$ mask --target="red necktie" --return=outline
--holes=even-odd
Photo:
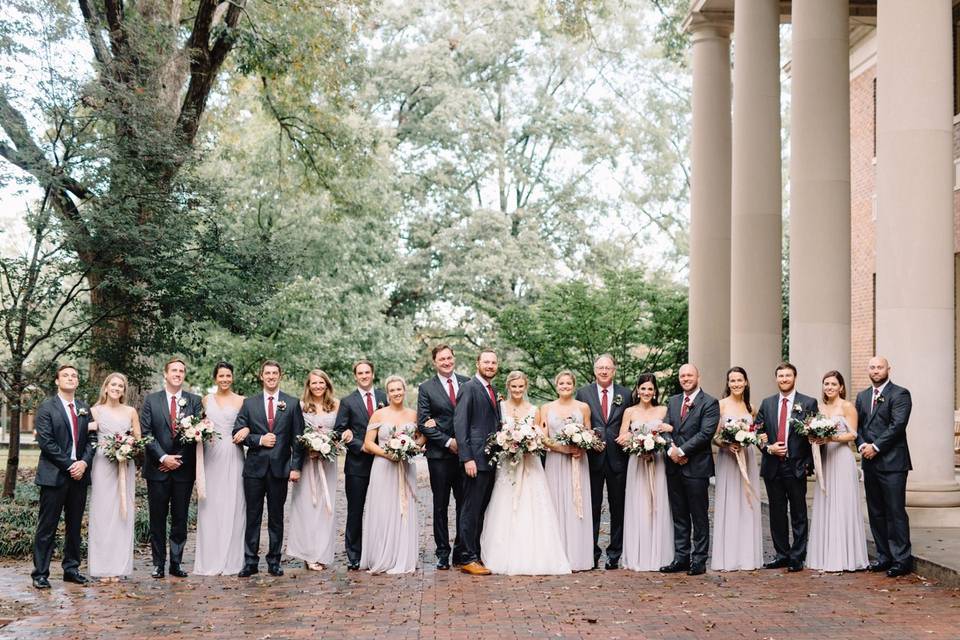
[[[372,396],[370,392],[366,392],[366,409],[368,414],[368,418],[372,416],[374,412],[374,409],[372,400]]]
[[[268,397],[267,420],[268,425],[268,429],[272,434],[275,420],[274,399],[272,395]]]
[[[872,403],[871,408],[871,414],[875,411],[878,399],[880,395],[880,389],[874,388]]]
[[[171,432],[175,434],[176,433],[177,417],[177,400],[176,396],[171,396],[170,403],[170,420]]]
[[[70,414],[72,425],[72,429],[74,446],[75,456],[80,452],[78,451],[79,433],[78,418],[74,408],[74,403],[70,402],[68,406],[70,410]]]
[[[493,389],[491,385],[488,384],[487,386],[489,393],[491,401],[495,409],[497,406],[497,402],[495,394]]]
[[[605,387],[600,391],[602,392],[601,403],[601,412],[603,420],[606,421],[608,414],[608,391]]]
[[[452,378],[447,378],[448,387],[448,391],[449,397],[451,402],[454,407],[456,406],[456,396],[452,382]]]
[[[779,416],[777,442],[786,442],[786,429],[788,410],[788,398],[782,398],[780,414]]]
[[[689,411],[691,404],[691,400],[689,396],[685,395],[684,398],[681,410],[681,422],[685,419]]]

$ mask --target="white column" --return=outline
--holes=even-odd
[[[730,285],[731,119],[730,34],[733,24],[729,19],[713,19],[694,13],[687,27],[692,35],[693,87],[692,91],[691,194],[689,320],[689,359],[699,367],[704,386],[716,395],[722,390],[725,372],[730,362]]]
[[[847,0],[822,0],[793,3],[792,8],[790,207],[789,223],[790,287],[790,358],[801,374],[800,387],[810,395],[819,396],[820,380],[825,372],[836,369],[850,382],[850,117],[849,94],[849,9]]]
[[[960,505],[960,488],[955,481],[953,458],[954,323],[952,93],[952,9],[950,0],[880,0],[878,7],[877,208],[876,236],[877,308],[876,328],[878,354],[888,357],[892,366],[891,379],[912,391],[913,409],[907,432],[914,469],[908,476],[907,504],[918,509],[911,509],[912,526],[960,525],[960,509],[938,509]]]
[[[779,2],[775,0],[735,0],[732,168],[731,292],[731,364],[745,367],[750,375],[755,398],[774,392],[774,369],[780,359],[781,347],[781,141],[780,122]]]

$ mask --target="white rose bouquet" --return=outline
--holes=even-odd
[[[126,501],[127,497],[126,478],[127,466],[126,462],[143,454],[148,444],[154,440],[151,436],[136,438],[130,430],[126,432],[101,437],[97,445],[107,459],[118,464],[118,490],[121,518],[126,521],[127,515],[127,506]]]
[[[734,444],[742,446],[754,445],[759,446],[760,442],[759,435],[753,422],[745,418],[735,418],[727,417],[724,421],[718,433],[718,439],[721,444]]]
[[[203,418],[196,416],[185,416],[180,418],[176,430],[177,437],[180,442],[184,444],[209,442],[220,437],[220,433],[209,419]]]
[[[627,443],[623,446],[623,450],[630,455],[644,456],[649,457],[658,452],[665,452],[669,447],[669,442],[656,430],[641,430],[631,432]]]
[[[559,444],[571,446],[590,451],[598,452],[603,451],[606,445],[598,432],[587,428],[581,423],[576,422],[572,417],[567,417],[555,436],[554,441]]]
[[[312,454],[317,454],[310,456],[331,462],[336,461],[337,457],[345,452],[345,447],[340,440],[339,435],[334,432],[324,429],[311,426],[306,426],[302,435],[298,436],[297,440],[306,450]]]
[[[393,428],[387,441],[382,447],[387,454],[399,461],[408,461],[412,458],[423,453],[423,448],[415,441],[416,431],[415,426],[409,425],[402,425]]]
[[[796,425],[796,431],[798,435],[818,439],[825,439],[833,437],[838,431],[836,418],[823,415],[823,414],[810,415],[803,421]]]
[[[484,450],[493,466],[502,466],[506,464],[516,466],[522,463],[524,455],[528,453],[539,453],[545,451],[545,445],[540,432],[534,425],[532,416],[528,416],[511,425],[503,424],[499,430],[488,437]]]

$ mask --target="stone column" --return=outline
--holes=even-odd
[[[801,374],[800,387],[809,395],[819,396],[820,380],[825,372],[836,368],[850,382],[850,174],[849,21],[847,0],[824,0],[817,2],[797,2],[792,5],[791,126],[789,245],[790,271],[790,358]]]
[[[692,90],[691,201],[689,297],[689,358],[700,368],[703,383],[710,393],[718,394],[722,391],[723,378],[730,361],[730,269],[731,137],[730,32],[733,26],[731,18],[712,18],[693,13],[686,28],[692,33],[693,86]]]
[[[731,364],[745,367],[751,379],[754,397],[759,398],[775,391],[774,370],[781,353],[781,197],[781,163],[779,29],[779,2],[775,0],[735,0],[732,167],[731,286]]]
[[[954,322],[953,175],[952,136],[952,9],[950,0],[880,0],[878,7],[877,194],[876,249],[877,274],[876,325],[878,355],[887,356],[892,366],[891,379],[912,391],[913,409],[907,432],[914,470],[909,474],[907,500],[913,526],[960,526],[960,508],[942,508],[960,506],[960,488],[955,481],[953,460]]]

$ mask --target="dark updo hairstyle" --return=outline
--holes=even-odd
[[[215,380],[218,374],[220,369],[226,369],[233,373],[234,373],[234,369],[233,365],[228,362],[224,361],[220,361],[214,366],[213,373],[213,379]]]
[[[732,373],[739,373],[744,377],[745,383],[745,387],[743,393],[743,399],[747,409],[751,414],[753,413],[750,398],[750,385],[747,373],[743,367],[737,366],[733,366],[725,373],[725,385],[722,397],[725,398],[731,395],[731,391],[729,385],[729,375]]]
[[[659,388],[656,377],[653,373],[643,373],[640,374],[632,392],[633,404],[639,404],[640,400],[638,391],[640,386],[647,382],[653,383],[654,393],[651,403],[652,406],[659,406]]]
[[[846,400],[846,390],[845,381],[841,373],[836,370],[829,371],[822,377],[821,384],[828,378],[832,377],[836,378],[840,386],[839,398]],[[826,402],[826,398],[821,389],[821,396],[824,402]]]

